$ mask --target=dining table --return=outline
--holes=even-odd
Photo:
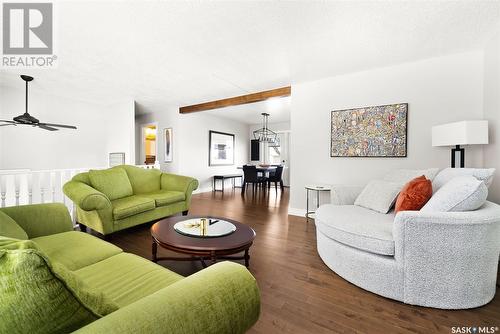
[[[265,177],[269,177],[270,174],[276,170],[277,166],[275,165],[266,165],[264,166],[260,165],[256,165],[256,169],[258,174],[260,174]],[[243,166],[238,166],[237,169],[243,170]],[[243,179],[242,188],[242,189],[246,188],[244,186],[245,182]]]
[[[276,169],[277,167],[276,165],[272,165],[264,166],[256,165],[256,167],[257,171],[263,173],[270,172]],[[243,169],[243,166],[238,166],[237,169]]]
[[[277,166],[275,165],[265,165],[267,166],[256,165],[257,173],[267,177],[267,176],[276,170]],[[238,166],[237,169],[243,169],[243,166]]]

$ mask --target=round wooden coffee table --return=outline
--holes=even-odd
[[[249,250],[256,235],[254,230],[248,226],[227,218],[206,216],[177,216],[164,219],[156,223],[151,227],[152,243],[152,261],[155,262],[166,260],[187,261],[200,260],[203,266],[207,267],[205,260],[210,260],[213,265],[218,259],[241,260],[245,260],[245,266],[249,267]],[[176,223],[195,218],[203,218],[227,221],[235,225],[237,229],[231,234],[218,237],[198,237],[188,236],[178,232],[173,228]],[[190,255],[190,257],[157,257],[157,246],[179,253]],[[240,252],[244,252],[244,256],[229,256]]]

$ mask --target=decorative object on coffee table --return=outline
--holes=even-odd
[[[187,236],[203,238],[215,238],[220,237],[231,234],[236,231],[236,226],[230,222],[225,220],[208,218],[195,218],[191,219],[185,220],[179,222],[174,225],[174,229],[179,233]]]
[[[331,112],[331,157],[407,157],[407,121],[408,103],[395,104],[367,107],[343,110],[336,110]]]
[[[455,147],[451,149],[451,167],[456,168],[456,153],[459,153],[460,164],[460,168],[465,168],[465,149],[460,146],[463,145],[483,145],[489,143],[488,132],[488,120],[474,120],[472,121],[463,121],[445,124],[432,127],[432,147],[443,146],[448,146]]]
[[[151,229],[152,241],[152,261],[155,262],[165,260],[188,261],[199,260],[205,268],[207,265],[205,260],[210,260],[211,264],[215,263],[218,259],[237,260],[245,260],[245,266],[249,267],[249,250],[256,235],[254,230],[248,226],[227,218],[203,216],[177,216],[164,219],[154,224]],[[188,255],[191,257],[158,257],[157,252],[158,246],[179,253]],[[202,218],[207,220],[208,224],[205,235],[200,231]],[[244,252],[244,255],[238,256],[233,254]],[[194,235],[188,235],[190,229]],[[219,224],[220,228],[216,227],[215,224]]]
[[[220,132],[209,130],[209,166],[217,166],[234,165],[234,148],[235,138],[234,134]]]

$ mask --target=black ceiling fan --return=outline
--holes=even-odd
[[[25,81],[26,93],[25,101],[26,105],[25,113],[16,117],[14,117],[12,121],[8,120],[0,120],[0,121],[7,124],[0,124],[0,126],[7,126],[11,125],[15,126],[20,125],[27,125],[31,126],[36,127],[50,131],[56,131],[60,128],[77,129],[77,126],[57,124],[47,123],[43,123],[28,113],[28,83],[34,79],[33,77],[25,75],[21,75],[21,79]]]

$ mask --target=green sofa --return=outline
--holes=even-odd
[[[93,170],[75,175],[72,179],[63,186],[64,193],[75,203],[78,222],[84,231],[87,226],[98,232],[105,235],[134,226],[163,218],[181,212],[186,215],[189,209],[192,193],[198,186],[198,181],[194,178],[166,173],[156,169],[145,169],[128,165],[121,165],[109,169],[101,170]]]
[[[86,233],[74,231],[68,211],[63,204],[39,204],[5,208],[0,209],[0,333],[66,333],[75,331],[79,333],[173,333],[177,334],[190,333],[243,333],[257,321],[260,310],[259,291],[254,278],[242,265],[229,262],[221,262],[185,278],[143,258],[123,251],[114,245]]]

